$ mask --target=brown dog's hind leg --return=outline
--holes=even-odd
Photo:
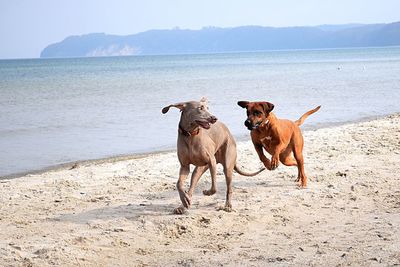
[[[216,188],[216,172],[217,164],[216,159],[213,155],[211,158],[208,166],[209,166],[211,177],[212,180],[210,181],[212,182],[211,187],[209,190],[203,190],[203,194],[209,196],[210,196],[216,193],[217,189]]]
[[[297,166],[297,161],[291,156],[284,158],[280,157],[280,161],[286,166]]]
[[[288,147],[285,151],[281,153],[279,157],[282,164],[284,164],[286,166],[297,166],[297,161],[293,158],[292,153],[291,147]]]
[[[304,161],[302,153],[302,148],[303,148],[302,144],[294,147],[294,156],[297,162],[298,171],[298,175],[297,182],[299,182],[299,186],[303,188],[305,188],[307,185],[307,178],[305,174],[304,167]]]

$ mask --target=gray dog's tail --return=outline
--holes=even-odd
[[[243,171],[239,169],[237,165],[235,163],[234,169],[236,172],[243,176],[251,177],[256,175],[260,173],[266,169],[264,168],[263,168],[256,172],[252,173],[248,173]]]

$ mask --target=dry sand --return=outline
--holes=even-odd
[[[218,175],[219,192],[210,198],[200,193],[211,185],[208,171],[202,178],[194,195],[193,206],[189,213],[181,216],[171,214],[180,203],[175,187],[179,165],[175,152],[150,155],[142,158],[115,162],[82,164],[72,169],[65,169],[0,181],[0,266],[239,266],[291,265],[332,266],[338,265],[381,266],[400,265],[400,115],[396,114],[382,119],[305,132],[305,167],[309,180],[308,189],[298,189],[295,182],[298,169],[280,165],[276,171],[265,171],[256,177],[248,178],[234,174],[233,212],[229,213],[217,209],[224,205],[225,187],[221,166]],[[239,165],[251,172],[261,167],[251,142],[238,143]]]

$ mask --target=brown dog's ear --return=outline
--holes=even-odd
[[[186,104],[184,103],[176,103],[178,104],[173,104],[165,107],[162,109],[162,113],[164,114],[168,112],[170,107],[175,107],[179,109],[180,109],[181,112],[184,108]]]
[[[274,104],[267,102],[261,102],[262,105],[265,112],[267,113],[271,112],[274,108]]]
[[[249,103],[248,101],[241,101],[237,102],[238,105],[243,108],[247,108],[247,107]]]

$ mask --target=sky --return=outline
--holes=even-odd
[[[79,35],[97,32],[103,32],[108,34],[127,35],[154,29],[170,29],[177,27],[184,29],[199,29],[210,26],[223,27],[231,27],[249,25],[254,25],[278,27],[293,26],[311,26],[325,24],[370,23],[387,23],[400,21],[400,0],[140,0],[0,0],[0,59],[19,58],[34,58],[39,57],[41,51],[49,44],[61,41],[71,35]]]

